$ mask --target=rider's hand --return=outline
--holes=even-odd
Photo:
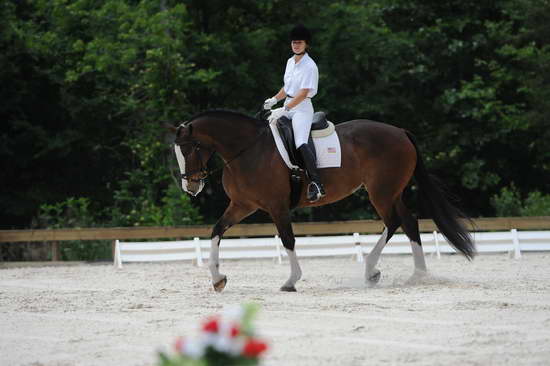
[[[263,107],[266,110],[270,110],[273,106],[277,104],[278,101],[277,100],[275,97],[265,99]]]
[[[282,117],[287,115],[287,112],[284,107],[280,107],[282,108],[279,108],[271,110],[271,114],[270,115],[268,118],[269,123],[272,124],[276,124],[277,120]]]

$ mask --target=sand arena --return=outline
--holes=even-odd
[[[550,254],[529,253],[520,260],[512,260],[506,255],[480,255],[471,263],[457,255],[445,255],[439,260],[427,256],[430,276],[417,283],[406,283],[413,269],[412,258],[407,255],[382,256],[380,266],[382,277],[378,287],[366,288],[363,283],[363,266],[348,258],[318,259],[302,258],[303,279],[297,283],[298,293],[283,293],[278,290],[289,274],[288,264],[279,265],[269,260],[222,261],[221,269],[228,277],[229,281],[224,293],[218,294],[211,289],[208,269],[196,267],[189,263],[133,264],[118,270],[110,264],[86,264],[69,266],[10,268],[0,270],[0,352],[2,365],[49,366],[94,365],[155,365],[157,350],[170,347],[177,335],[193,335],[203,317],[219,312],[226,306],[247,302],[256,302],[262,307],[256,323],[259,332],[271,345],[263,365],[511,365],[548,365],[550,361]]]

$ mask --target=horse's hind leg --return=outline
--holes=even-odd
[[[209,267],[211,274],[213,286],[216,292],[220,292],[224,289],[227,282],[227,277],[219,272],[219,245],[224,232],[232,226],[236,224],[246,217],[255,212],[255,209],[249,207],[237,205],[232,200],[222,216],[214,226],[211,237],[211,248],[209,258]]]
[[[383,233],[375,246],[366,258],[366,270],[365,275],[367,284],[374,285],[379,281],[381,273],[376,267],[382,250],[400,225],[400,221],[399,217],[391,205],[376,204],[373,200],[373,204],[383,220],[385,225]]]
[[[396,203],[395,208],[401,220],[401,225],[406,234],[409,238],[413,255],[415,271],[411,279],[412,280],[425,276],[427,273],[427,269],[424,256],[418,224],[418,220],[413,216],[400,198]]]

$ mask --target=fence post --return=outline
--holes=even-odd
[[[114,261],[116,261],[116,255],[117,247],[116,249],[117,244],[117,240],[112,240],[111,244],[112,256]]]
[[[441,257],[439,245],[438,236],[437,231],[433,231],[434,239],[435,239],[435,243],[436,253],[437,259],[441,259]]]
[[[123,268],[122,267],[122,264],[121,251],[119,239],[114,241],[115,245],[114,260],[114,265],[119,269]]]
[[[514,248],[514,254],[513,258],[516,259],[520,259],[521,257],[521,253],[518,236],[517,229],[512,229],[511,231],[513,240]]]
[[[51,243],[51,261],[58,261],[61,259],[61,255],[59,243],[58,241],[55,241]]]
[[[282,264],[282,256],[280,246],[280,241],[278,235],[275,235],[274,237],[276,249],[278,264]]]
[[[353,234],[355,241],[355,245],[357,253],[356,255],[357,259],[357,262],[361,263],[364,261],[363,257],[363,253],[361,245],[361,241],[359,233],[355,232]]]
[[[198,267],[202,267],[203,266],[203,262],[202,257],[200,239],[197,237],[194,238],[195,249],[197,261],[197,265]]]

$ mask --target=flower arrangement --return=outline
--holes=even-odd
[[[259,365],[260,357],[267,349],[267,344],[261,340],[255,337],[252,321],[258,309],[256,305],[249,304],[232,309],[221,314],[207,318],[203,323],[199,335],[194,338],[178,337],[174,345],[175,354],[170,355],[159,353],[160,361],[159,366],[238,366]]]

